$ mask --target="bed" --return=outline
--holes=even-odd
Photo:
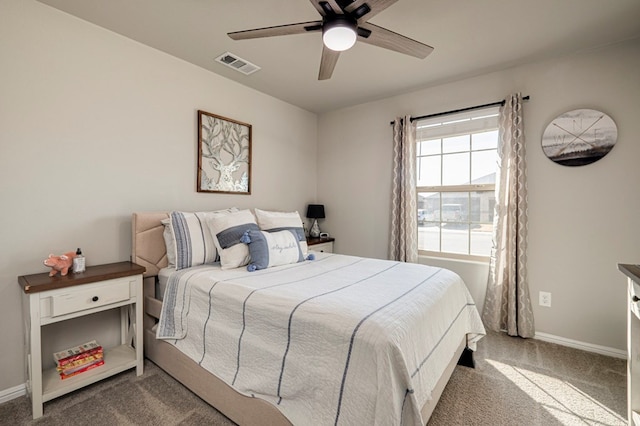
[[[283,425],[308,423],[312,418],[314,424],[426,424],[459,359],[473,348],[484,332],[477,310],[462,280],[450,271],[438,268],[334,254],[316,254],[315,259],[251,272],[244,267],[223,270],[216,264],[198,265],[178,271],[168,270],[167,252],[163,235],[169,212],[141,212],[132,215],[132,260],[146,268],[144,283],[144,355],[233,421],[241,425]],[[458,294],[452,308],[425,292],[434,301],[428,314],[419,308],[424,287],[435,287],[437,295]],[[403,310],[431,326],[416,330],[404,325]],[[355,292],[365,280],[371,298]],[[394,286],[382,285],[390,280],[398,280]],[[339,336],[342,329],[348,329],[347,338]],[[359,300],[349,307],[344,300]],[[286,289],[284,297],[275,288]],[[398,305],[406,299],[410,307]],[[220,312],[229,310],[229,319]]]

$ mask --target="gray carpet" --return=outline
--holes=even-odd
[[[481,340],[476,357],[476,368],[457,367],[429,423],[430,426],[448,425],[624,425],[626,416],[626,361],[534,340],[526,340],[493,333]],[[31,420],[30,404],[25,396],[0,405],[0,424],[5,425],[205,425],[232,425],[234,424],[182,386],[152,363],[146,360],[144,376],[136,377],[132,370],[46,403],[44,416],[36,421]]]
[[[456,368],[429,422],[429,426],[446,425],[626,425],[626,360],[604,356],[536,340],[515,338],[502,334],[491,333],[479,342],[475,369],[460,367]]]

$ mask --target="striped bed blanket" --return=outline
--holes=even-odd
[[[316,260],[250,272],[243,268],[223,270],[218,266],[207,265],[176,271],[168,279],[157,335],[158,339],[165,339],[206,369],[243,394],[266,400],[276,407],[295,425],[414,425],[425,424],[419,409],[431,398],[431,392],[465,335],[472,350],[485,331],[474,303],[462,279],[450,270],[421,265],[333,254],[318,253]]]

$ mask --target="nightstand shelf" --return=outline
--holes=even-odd
[[[43,415],[43,403],[90,384],[131,368],[136,368],[137,375],[141,375],[143,370],[142,291],[142,278],[145,268],[130,262],[121,262],[112,264],[89,267],[82,273],[50,277],[45,273],[21,276],[17,278],[23,290],[24,316],[25,321],[27,370],[28,374],[27,389],[31,398],[33,418],[37,419]],[[120,313],[120,345],[112,348],[104,348],[104,364],[95,368],[72,377],[62,380],[55,368],[44,368],[51,363],[42,360],[50,354],[42,354],[42,333],[46,332],[43,326],[112,309],[118,309]]]
[[[42,376],[42,401],[46,402],[68,393],[126,370],[136,367],[137,362],[135,349],[127,345],[121,345],[114,348],[104,350],[104,356],[105,364],[101,366],[61,381],[58,371],[54,368],[43,371]]]

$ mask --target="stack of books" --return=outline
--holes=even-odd
[[[104,364],[104,354],[102,346],[94,340],[72,348],[52,354],[56,363],[56,368],[62,380],[82,373]]]

